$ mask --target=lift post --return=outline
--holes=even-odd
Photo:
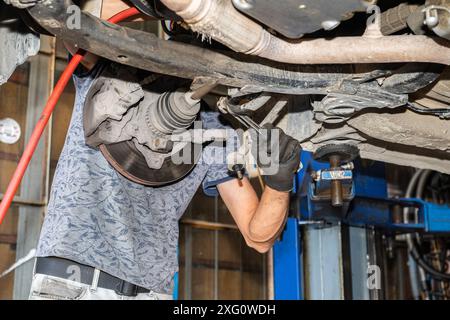
[[[384,163],[374,162],[355,161],[351,185],[348,189],[348,194],[342,207],[336,207],[327,199],[316,197],[318,185],[312,173],[325,171],[330,165],[314,161],[311,153],[302,152],[303,169],[297,175],[295,195],[298,211],[291,214],[281,240],[276,243],[274,249],[274,263],[275,299],[301,299],[305,298],[326,299],[343,299],[346,294],[355,299],[364,299],[380,297],[377,292],[373,293],[360,283],[364,284],[367,277],[367,265],[378,264],[374,248],[374,231],[380,229],[389,233],[405,233],[419,231],[430,233],[450,233],[450,206],[440,205],[413,198],[405,199],[400,198],[392,199],[388,197]],[[402,212],[405,207],[415,211],[417,217],[415,221],[405,222],[395,213]],[[347,282],[344,270],[345,254],[349,254],[351,279]],[[344,290],[349,283],[353,290]],[[344,225],[347,231],[347,238],[343,233]],[[319,188],[327,187],[323,183]]]

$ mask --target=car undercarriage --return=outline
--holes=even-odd
[[[445,0],[409,1],[401,2],[349,0],[329,1],[290,0],[281,2],[263,0],[183,0],[131,1],[144,13],[154,19],[162,20],[169,35],[164,40],[150,33],[108,23],[87,12],[80,12],[75,29],[69,22],[74,20],[73,1],[39,0],[30,1],[8,0],[16,9],[2,5],[2,25],[16,25],[16,30],[4,26],[0,35],[8,50],[2,58],[0,83],[6,81],[14,67],[36,52],[38,41],[36,34],[51,34],[82,49],[115,62],[159,74],[191,80],[190,92],[205,91],[211,96],[209,105],[231,115],[247,127],[258,126],[258,119],[267,119],[301,142],[303,149],[312,152],[323,146],[356,146],[362,158],[450,173],[450,41],[450,2]],[[171,117],[159,111],[154,117]]]

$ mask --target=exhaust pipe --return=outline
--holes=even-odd
[[[380,34],[375,36],[369,35],[358,37],[338,37],[331,39],[308,39],[293,41],[281,39],[271,34],[258,24],[237,11],[230,0],[161,0],[162,3],[182,17],[192,30],[199,33],[205,37],[210,37],[219,42],[238,52],[257,56],[279,62],[295,64],[336,64],[421,62],[436,63],[450,65],[450,53],[449,42],[445,39],[416,35],[384,36]]]

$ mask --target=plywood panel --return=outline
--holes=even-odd
[[[17,206],[12,206],[9,211],[5,219],[0,227],[0,234],[13,234],[15,235],[17,231],[18,211],[18,210]],[[0,255],[0,259],[1,261],[1,257]]]
[[[28,64],[15,71],[12,80],[0,87],[0,119],[7,118],[12,118],[18,122],[22,129],[22,138],[16,144],[10,145],[0,143],[0,192],[4,192],[11,176],[15,169],[19,158],[23,150],[24,144],[24,136],[26,133],[24,131],[26,119],[27,90],[28,68]],[[17,81],[13,82],[15,78]]]
[[[27,119],[26,128],[27,132],[32,132],[41,116],[41,113],[53,88],[54,68],[55,59],[54,55],[45,55],[41,54],[30,58],[30,73],[29,90],[27,106]],[[30,162],[26,173],[23,178],[21,185],[21,194],[24,198],[36,201],[41,201],[47,197],[48,174],[49,170],[50,136],[51,128],[46,128]],[[45,207],[39,207],[21,206],[19,213],[19,217],[17,239],[17,256],[22,257],[28,254],[31,249],[36,248],[42,224]],[[33,270],[32,264],[27,264],[18,269],[15,274],[14,287],[14,299],[25,299],[28,297],[31,285]],[[28,134],[25,141],[29,142]]]
[[[264,283],[265,281],[262,273],[248,272],[243,272],[242,277],[242,295],[241,299],[246,300],[254,300],[267,299],[264,295]]]
[[[241,253],[242,237],[238,231],[220,231],[219,234],[219,261],[235,268],[239,269],[241,262]]]
[[[266,255],[261,254],[244,244],[243,243],[242,251],[242,255],[243,267],[244,271],[261,272],[262,272],[263,268],[263,264],[266,258]]]
[[[214,212],[215,208],[215,198],[204,195],[202,188],[200,187],[199,191],[196,194],[193,199],[191,209],[192,213],[191,214],[191,218],[194,219],[208,221],[215,221],[215,216]]]
[[[0,272],[6,270],[9,266],[13,264],[15,260],[15,251],[11,249],[11,245],[4,244],[0,244]],[[14,272],[5,277],[0,279],[0,300],[12,299],[12,295],[14,279]]]
[[[8,244],[0,243],[0,273],[7,269],[15,262],[16,257],[15,244]],[[17,232],[18,211],[18,207],[12,207],[9,211],[3,223],[0,227],[0,234],[5,235],[11,235],[15,236]],[[14,273],[12,273],[3,278],[0,279],[0,300],[8,299],[12,299],[12,292],[14,281]]]
[[[201,300],[212,299],[214,296],[214,270],[210,268],[194,267],[192,270],[192,300]]]
[[[25,64],[15,71],[9,82],[0,87],[0,119],[7,118],[11,118],[17,121],[22,129],[22,136],[18,143],[11,145],[0,143],[0,192],[3,193],[8,185],[10,178],[15,170],[24,146],[24,136],[27,134],[24,131],[26,120],[26,110],[28,95],[28,70],[29,64]],[[13,205],[9,211],[3,223],[0,227],[0,234],[13,237],[17,235],[18,211],[18,207]],[[12,265],[15,261],[16,257],[15,245],[0,243],[0,272],[2,272]],[[0,279],[0,299],[12,299],[14,279],[14,273]],[[18,191],[17,195],[21,195]]]
[[[15,154],[17,161],[14,161],[0,160],[0,192],[3,194],[14,172],[17,167],[18,159],[19,161],[19,156]],[[19,196],[19,193],[15,194]]]
[[[214,239],[213,232],[208,230],[194,229],[192,231],[192,259],[194,264],[198,263],[202,263],[204,261],[213,261],[214,257]]]
[[[241,274],[239,271],[223,270],[219,270],[219,282],[218,286],[219,294],[219,299],[228,300],[237,300],[241,299]]]

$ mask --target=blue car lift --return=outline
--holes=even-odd
[[[284,232],[280,240],[275,244],[273,254],[275,299],[290,300],[300,300],[304,298],[317,299],[343,299],[343,277],[341,271],[342,257],[340,223],[350,226],[351,249],[363,260],[371,249],[365,245],[368,235],[366,229],[380,228],[390,232],[400,232],[422,231],[432,233],[450,233],[450,207],[431,203],[418,199],[389,199],[387,193],[387,183],[385,177],[385,164],[378,162],[366,162],[356,161],[354,170],[342,173],[352,176],[348,187],[350,199],[343,208],[332,207],[329,200],[320,199],[315,193],[317,188],[327,188],[326,170],[330,165],[314,161],[311,153],[303,151],[301,157],[304,168],[298,173],[294,193],[297,204],[298,211],[289,218]],[[368,262],[356,260],[352,262],[352,278],[359,278],[353,290],[356,299],[365,299],[369,297],[364,287],[357,288],[358,283],[365,283]],[[402,211],[405,207],[415,211],[418,219],[406,224],[394,214]],[[325,179],[313,182],[312,172],[318,172]]]

